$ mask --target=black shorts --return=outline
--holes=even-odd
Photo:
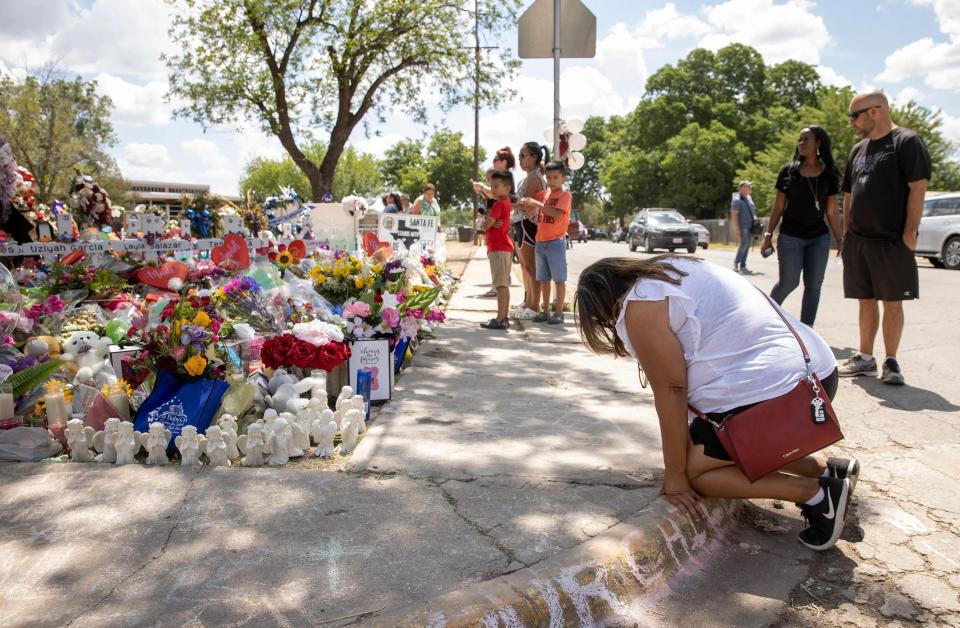
[[[535,247],[536,245],[537,223],[526,219],[523,219],[518,222],[520,233],[520,237],[517,241],[520,248],[526,246]]]
[[[689,427],[690,436],[694,444],[704,446],[704,453],[709,457],[722,460],[732,460],[720,441],[712,425],[703,419],[695,417]],[[821,381],[824,391],[832,402],[837,392],[839,375],[835,368],[832,373]],[[757,404],[749,404],[728,411],[709,413],[705,415],[710,419],[716,421],[749,409]]]
[[[842,252],[844,297],[855,299],[875,299],[883,301],[899,301],[919,298],[919,282],[917,264],[914,254],[902,240],[893,241],[868,239],[849,233],[844,239]]]

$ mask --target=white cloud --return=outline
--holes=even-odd
[[[954,117],[941,110],[940,110],[942,125],[941,129],[946,139],[960,146],[960,117]]]
[[[387,149],[399,142],[403,140],[409,139],[407,136],[395,133],[387,133],[382,135],[367,137],[360,136],[360,138],[349,142],[350,145],[361,151],[382,157]]]
[[[699,47],[716,50],[733,43],[746,44],[758,50],[767,64],[775,64],[790,59],[798,59],[815,65],[819,63],[821,53],[830,43],[830,36],[823,19],[813,12],[811,3],[806,0],[790,0],[778,5],[774,0],[729,0],[720,4],[704,7],[702,11],[712,31],[700,40]]]
[[[956,91],[960,89],[960,4],[955,0],[912,0],[913,4],[932,7],[937,17],[939,27],[941,32],[947,35],[948,41],[939,43],[930,37],[924,37],[898,49],[886,58],[884,70],[874,79],[883,82],[899,82],[922,75],[926,84],[937,89]]]
[[[823,83],[830,86],[841,87],[852,86],[853,82],[848,79],[829,66],[818,65],[816,68]]]
[[[138,167],[157,168],[169,165],[170,161],[169,151],[165,145],[152,143],[129,143],[123,146],[122,153],[122,158],[129,164],[134,167]]]
[[[193,175],[186,181],[209,183],[213,192],[235,194],[238,188],[239,173],[243,164],[234,158],[228,157],[217,143],[206,139],[195,139],[181,142],[181,148],[189,155],[199,160],[202,168],[197,175]]]
[[[919,90],[909,85],[892,96],[893,102],[898,105],[904,105],[911,101],[918,102],[922,101],[923,95]]]
[[[155,125],[169,122],[172,116],[172,107],[162,99],[166,90],[166,83],[161,81],[151,81],[143,85],[138,85],[107,73],[100,73],[95,78],[98,84],[98,91],[111,98],[114,108],[111,116],[113,121],[137,125]]]
[[[651,47],[658,47],[662,46],[661,40],[667,40],[701,36],[707,34],[711,27],[695,16],[680,14],[673,3],[668,3],[663,8],[649,11],[638,29],[638,33],[643,34],[644,40],[656,42]]]

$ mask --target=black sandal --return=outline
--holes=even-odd
[[[503,321],[493,318],[489,322],[479,324],[482,328],[494,330],[509,330],[509,322],[505,320]]]

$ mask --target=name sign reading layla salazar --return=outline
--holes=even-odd
[[[418,242],[423,250],[435,248],[437,236],[437,217],[407,214],[391,213],[380,214],[378,236],[382,242],[402,242],[409,249],[413,244]]]

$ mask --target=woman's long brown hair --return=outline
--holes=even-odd
[[[646,259],[627,257],[617,257],[605,258],[593,263],[581,273],[574,300],[575,321],[582,340],[591,351],[598,354],[611,354],[622,357],[629,355],[616,331],[616,325],[625,296],[634,286],[637,280],[643,278],[655,279],[676,285],[681,283],[681,279],[668,275],[668,271],[682,277],[689,274],[677,269],[668,259],[700,259],[696,258],[687,258],[671,254],[665,254]]]

